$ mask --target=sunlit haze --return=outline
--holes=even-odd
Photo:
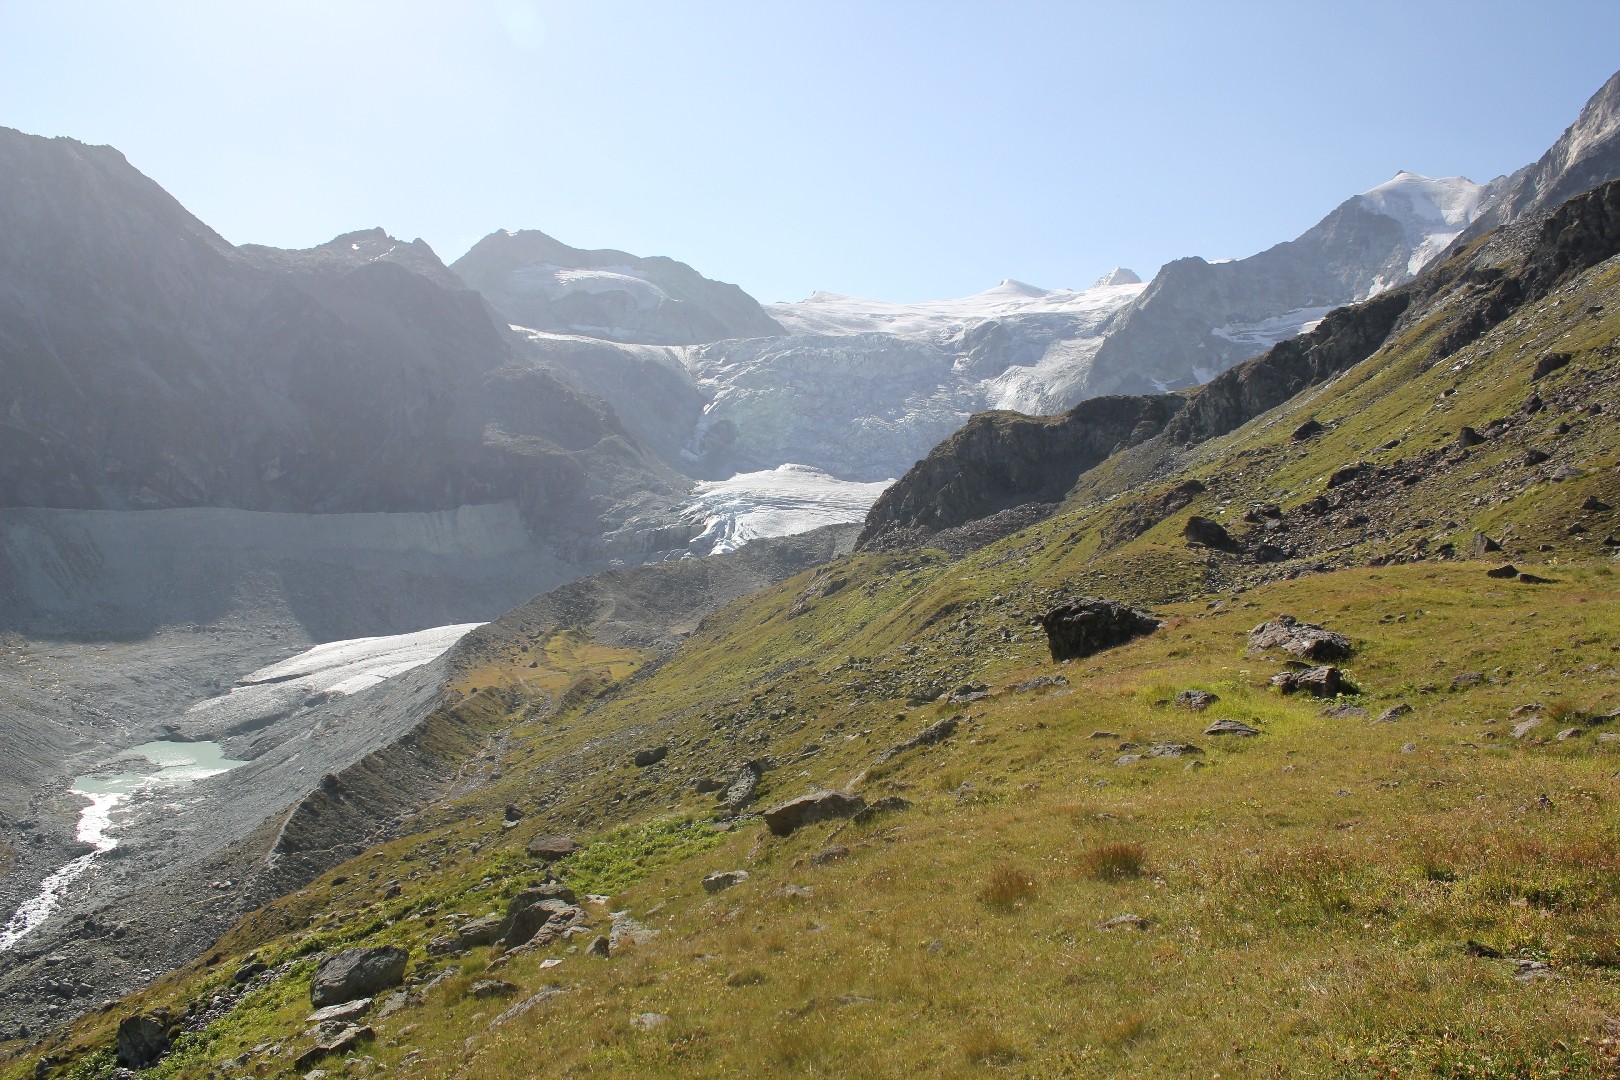
[[[1301,232],[1343,199],[1404,170],[1485,180],[1534,160],[1614,69],[1620,5],[1542,4],[1532,21],[1521,4],[1053,4],[465,3],[11,3],[0,8],[0,124],[113,146],[231,241],[301,247],[376,224],[403,238],[424,237],[448,262],[493,229],[539,228],[570,244],[674,256],[769,301],[799,299],[818,289],[897,300],[971,294],[1007,276],[1049,287],[1084,287],[1117,263],[1149,275],[1172,257],[1241,257]]]

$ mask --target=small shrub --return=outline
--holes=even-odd
[[[1081,869],[1087,876],[1099,880],[1121,880],[1141,876],[1145,871],[1145,850],[1140,844],[1119,842],[1098,845],[1092,848],[1081,857]]]
[[[1014,1045],[998,1031],[982,1024],[977,1024],[965,1030],[959,1038],[959,1045],[965,1057],[972,1065],[1005,1066],[1013,1064],[1021,1056]]]
[[[1009,908],[1018,906],[1034,897],[1038,890],[1038,884],[1033,877],[1021,869],[1010,865],[1003,865],[992,870],[978,895],[980,901],[994,907]]]

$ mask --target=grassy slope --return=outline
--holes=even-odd
[[[464,681],[513,702],[497,782],[425,813],[415,834],[363,856],[248,919],[205,960],[160,982],[130,1005],[206,999],[250,950],[289,969],[161,1066],[157,1075],[194,1075],[265,1042],[296,1053],[315,953],[347,942],[407,942],[420,975],[444,966],[421,947],[461,914],[480,915],[537,875],[520,851],[534,832],[568,829],[592,843],[564,872],[662,932],[604,962],[558,948],[513,959],[498,972],[530,993],[554,982],[570,989],[516,1022],[489,1029],[502,1004],[465,993],[491,956],[477,949],[421,1003],[381,1021],[363,1057],[415,1076],[698,1075],[751,1071],[821,1075],[1314,1075],[1590,1075],[1606,1066],[1601,1019],[1620,1015],[1614,744],[1578,720],[1620,707],[1620,596],[1602,543],[1614,516],[1588,512],[1586,533],[1568,534],[1588,494],[1618,506],[1613,343],[1620,331],[1620,271],[1603,267],[1425,373],[1426,326],[1329,386],[1191,454],[1188,467],[1210,490],[1136,539],[1101,552],[1098,537],[1142,491],[1070,511],[954,563],[927,553],[853,556],[738,602],[709,618],[677,655],[627,678],[642,658],[563,635],[521,642]],[[1305,503],[1344,462],[1415,458],[1518,408],[1535,358],[1554,346],[1576,359],[1536,386],[1553,407],[1465,455],[1435,456],[1417,483],[1377,502],[1363,527],[1297,519],[1300,559],[1269,567],[1186,547],[1179,529],[1191,512],[1234,521],[1250,502]],[[1279,610],[1328,624],[1358,643],[1349,668],[1371,717],[1402,701],[1415,710],[1392,723],[1322,717],[1320,703],[1279,698],[1264,686],[1280,659],[1245,655],[1244,632]],[[859,776],[867,798],[899,793],[915,805],[862,826],[821,824],[779,841],[751,820],[717,833],[691,781],[768,754],[763,803]],[[1166,628],[1133,645],[1055,669],[1029,617],[1075,591],[1157,605]],[[1538,586],[1485,579],[1481,563],[1365,564],[1508,527],[1509,555],[1555,583]],[[105,1069],[114,1012],[81,1022],[64,1045],[82,1076]],[[970,715],[954,739],[870,770],[875,754],[938,718]],[[1192,741],[1204,755],[1115,766],[1121,742]],[[1551,965],[1555,978],[1519,983],[1510,962],[1467,956],[1468,939]],[[918,704],[971,678],[999,691],[967,707]],[[1200,732],[1215,717],[1246,719],[1264,734],[1235,744]],[[1539,702],[1550,719],[1523,741],[1510,737],[1513,708]],[[712,898],[699,885],[708,871],[746,867],[750,880]],[[1196,686],[1223,699],[1206,715],[1174,709],[1174,692]],[[238,1070],[268,1076],[290,1070],[291,1055],[267,1049]],[[637,770],[629,750],[660,742],[672,748],[664,764]],[[1152,920],[1151,929],[1099,931],[1098,921],[1128,911]],[[1331,423],[1327,435],[1298,444],[1288,434],[1308,414]],[[1062,673],[1069,685],[1030,693],[1005,689],[1034,675]],[[809,858],[832,842],[851,854],[819,867]],[[1517,464],[1532,445],[1554,455],[1535,469]],[[509,801],[528,815],[511,830],[499,821]],[[630,1019],[650,1011],[669,1021],[642,1031]],[[1311,565],[1345,567],[1285,580]]]

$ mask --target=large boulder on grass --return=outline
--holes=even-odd
[[[1041,617],[1041,624],[1047,635],[1049,647],[1053,660],[1058,662],[1086,657],[1158,630],[1160,623],[1149,614],[1110,601],[1094,598],[1084,598],[1053,609]]]
[[[852,817],[866,806],[864,799],[853,793],[831,790],[824,790],[790,800],[765,811],[764,820],[770,832],[777,836],[786,836],[804,826],[818,821]]]
[[[408,951],[396,945],[343,950],[323,960],[317,970],[311,985],[311,1002],[316,1009],[369,996],[402,983],[408,960]]]

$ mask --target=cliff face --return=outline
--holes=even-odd
[[[1147,397],[1107,397],[1091,399],[1056,417],[1030,417],[1008,412],[980,413],[938,446],[878,499],[867,519],[858,544],[866,548],[894,530],[917,528],[932,532],[952,528],[1022,504],[1060,500],[1080,474],[1122,447],[1137,444],[1159,433],[1184,402],[1176,394]]]

